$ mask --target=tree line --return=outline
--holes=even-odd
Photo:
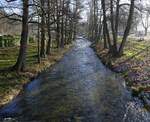
[[[40,59],[46,57],[46,55],[50,55],[51,53],[51,49],[52,41],[55,41],[56,45],[56,48],[64,48],[64,46],[71,43],[75,38],[77,29],[76,26],[80,17],[80,13],[79,9],[81,4],[79,0],[71,0],[73,1],[67,0],[24,0],[20,1],[22,5],[22,15],[17,15],[22,18],[18,19],[19,18],[14,18],[9,14],[8,14],[4,16],[12,20],[19,21],[22,23],[22,29],[21,34],[20,45],[19,54],[16,63],[11,69],[12,69],[18,72],[23,71],[25,70],[26,64],[26,58],[28,46],[29,26],[30,22],[36,26],[38,46],[38,61],[40,64]],[[18,0],[5,0],[8,2],[14,4],[12,3]],[[48,41],[45,40],[47,39]]]
[[[124,48],[127,42],[127,39],[129,35],[131,30],[133,31],[134,26],[138,26],[140,12],[141,12],[140,8],[138,5],[138,0],[131,0],[128,2],[124,3],[120,0],[92,0],[90,3],[90,11],[88,15],[88,25],[89,29],[88,32],[88,36],[91,40],[95,40],[95,44],[96,43],[100,40],[103,40],[104,48],[108,48],[111,55],[115,57],[120,57],[123,53]],[[122,37],[121,43],[117,40],[119,40],[118,36],[121,35]]]

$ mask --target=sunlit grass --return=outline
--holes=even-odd
[[[0,105],[5,104],[11,100],[14,96],[18,94],[18,92],[22,89],[23,85],[30,81],[30,78],[36,77],[38,73],[43,71],[50,67],[50,66],[54,64],[61,59],[65,52],[66,52],[70,49],[71,45],[67,45],[64,49],[59,49],[53,48],[51,51],[51,55],[48,56],[44,59],[42,59],[40,65],[37,61],[37,44],[35,43],[31,43],[28,45],[27,58],[27,64],[26,71],[27,72],[18,74],[18,73],[12,71],[4,72],[0,72]],[[19,46],[15,46],[17,47],[3,48],[1,48],[0,51],[0,67],[1,69],[13,66],[16,62],[18,55],[19,50]]]
[[[131,87],[133,89],[133,93],[136,97],[141,91],[150,91],[150,87],[148,83],[146,83],[149,79],[149,74],[148,76],[150,69],[149,65],[150,51],[150,40],[147,40],[139,41],[133,38],[128,38],[124,49],[124,53],[121,57],[117,58],[107,56],[108,50],[104,50],[102,46],[103,44],[104,43],[99,43],[96,48],[97,48],[97,52],[105,63],[106,62],[109,60],[111,60],[112,67],[115,68],[119,68],[119,71],[120,69],[123,76],[126,80],[127,85]],[[118,40],[119,46],[122,40],[120,37]]]

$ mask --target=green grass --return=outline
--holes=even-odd
[[[9,67],[14,65],[17,59],[19,50],[19,46],[14,47],[4,48],[0,49],[0,68],[4,68]],[[29,44],[27,54],[27,64],[30,64],[32,61],[33,63],[37,61],[36,57],[35,57],[37,54],[36,44],[32,43],[33,44]]]
[[[135,96],[139,96],[140,93],[144,91],[150,91],[150,87],[148,83],[149,78],[149,73],[150,69],[149,65],[150,57],[150,48],[147,47],[150,47],[150,40],[138,41],[132,38],[128,38],[124,50],[124,55],[118,58],[111,58],[113,57],[107,58],[108,52],[108,50],[104,50],[101,43],[96,46],[98,55],[100,55],[105,62],[109,60],[111,60],[111,62],[114,68],[119,68],[121,71],[122,76],[125,78],[127,86],[129,86],[132,90],[132,95]],[[120,44],[122,40],[120,37],[118,40],[119,45]],[[146,108],[150,108],[150,106],[146,106]]]
[[[17,92],[12,94],[15,94],[13,95],[17,94],[18,90],[22,89],[22,85],[29,81],[29,77],[26,75],[17,74],[16,72],[9,71],[7,72],[0,72],[0,96],[1,100],[0,101],[0,105],[3,104],[7,103],[8,100],[9,102],[9,95],[11,94],[12,90],[14,90]],[[0,48],[0,69],[1,69],[13,66],[16,62],[18,55],[19,50],[19,46],[16,46],[14,47]],[[34,43],[28,45],[27,58],[27,67],[33,66],[33,64],[37,64],[37,57],[34,55],[37,55],[37,51],[36,44]],[[4,102],[5,100],[6,102]]]
[[[46,69],[57,62],[57,61],[61,59],[65,52],[67,52],[71,45],[65,46],[65,48],[63,49],[59,49],[53,48],[50,56],[47,56],[47,58],[41,60],[41,64],[37,63],[37,44],[35,43],[30,43],[29,45],[28,43],[27,55],[26,64],[27,62],[26,70],[27,68],[26,72],[22,73],[19,73],[19,74],[13,71],[4,72],[0,72],[0,105],[2,105],[8,103],[13,97],[17,95],[20,90],[21,90],[23,85],[30,81],[30,78],[36,77],[38,73]],[[13,66],[16,62],[18,55],[19,50],[19,46],[16,46],[14,47],[0,48],[0,69],[5,69],[5,68]]]

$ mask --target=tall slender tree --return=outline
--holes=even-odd
[[[40,0],[41,6],[41,45],[40,56],[43,58],[45,58],[46,55],[45,52],[46,54],[45,49],[45,1],[44,0]]]
[[[27,49],[28,33],[28,24],[29,8],[29,0],[23,0],[23,9],[22,24],[22,31],[21,35],[20,48],[19,53],[16,64],[15,65],[13,68],[17,71],[19,71],[17,72],[23,71],[25,70],[26,60]]]

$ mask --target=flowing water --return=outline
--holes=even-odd
[[[150,113],[143,109],[139,101],[131,97],[130,93],[126,89],[124,80],[122,78],[105,67],[98,58],[90,47],[90,42],[84,39],[80,38],[76,40],[76,41],[72,50],[68,52],[60,62],[48,70],[40,74],[39,77],[27,85],[21,93],[11,102],[0,110],[0,121],[5,122],[150,122]]]

